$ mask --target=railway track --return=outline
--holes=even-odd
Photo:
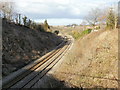
[[[33,62],[19,70],[4,78],[2,82],[3,85],[2,86],[3,90],[5,88],[9,89],[12,88],[31,88],[45,75],[46,75],[47,72],[52,69],[52,68],[62,57],[65,53],[70,47],[71,43],[71,40],[67,40],[69,41],[65,41],[63,42],[58,46],[51,52],[47,54],[39,59]]]

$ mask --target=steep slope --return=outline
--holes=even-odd
[[[95,88],[117,88],[118,86],[118,30],[107,31],[103,30],[102,31],[94,32],[91,33],[85,36],[76,42],[73,47],[70,53],[65,57],[64,62],[60,65],[59,69],[55,72],[54,77],[55,77],[60,80],[71,84],[76,87]]]
[[[62,38],[51,33],[47,32],[43,32],[35,30],[33,30],[23,26],[17,25],[10,23],[8,23],[3,20],[3,24],[2,38],[3,45],[2,52],[3,50],[2,60],[3,66],[2,64],[3,70],[3,76],[5,76],[14,71],[19,69],[27,64],[32,61],[40,57],[54,48],[59,44],[62,42]]]

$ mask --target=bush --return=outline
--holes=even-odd
[[[100,29],[100,26],[99,26],[95,28],[96,30]]]
[[[77,31],[74,31],[72,34],[73,38],[78,39],[81,37],[82,37],[87,34],[91,33],[92,29],[88,29],[81,32],[81,33]]]
[[[45,31],[43,25],[37,24],[36,25],[35,29],[39,31]]]
[[[88,29],[86,30],[85,30],[81,33],[84,34],[89,34],[92,30],[93,29]]]
[[[56,31],[53,32],[58,35],[59,33],[60,32],[56,30]]]
[[[73,36],[73,38],[78,39],[81,35],[78,31],[74,31],[74,33],[73,31],[71,35]]]
[[[47,20],[45,20],[44,23],[44,28],[47,32],[48,29],[50,29],[50,27],[47,22]]]
[[[26,25],[27,21],[27,17],[25,16],[24,15],[23,20],[24,26],[28,26]]]

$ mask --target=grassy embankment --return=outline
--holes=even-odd
[[[107,30],[103,30],[96,32],[89,33],[88,29],[80,34],[74,34],[73,37],[75,37],[77,40],[73,46],[72,50],[67,54],[65,58],[63,63],[61,64],[59,69],[58,69],[54,75],[57,78],[62,81],[64,81],[73,85],[77,87],[94,88],[100,88],[98,87],[107,88],[116,88],[118,85],[117,79],[118,79],[118,40],[118,30],[110,30],[112,31]],[[81,37],[83,38],[80,38]]]

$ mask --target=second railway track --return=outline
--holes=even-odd
[[[66,41],[60,44],[56,49],[57,50],[53,50],[50,54],[49,52],[44,58],[44,56],[38,60],[37,60],[26,66],[14,73],[4,79],[3,78],[3,83],[2,88],[8,88],[6,89],[13,88],[32,88],[39,80],[40,79],[55,65],[70,47],[71,43],[71,40],[67,40],[69,41]]]

